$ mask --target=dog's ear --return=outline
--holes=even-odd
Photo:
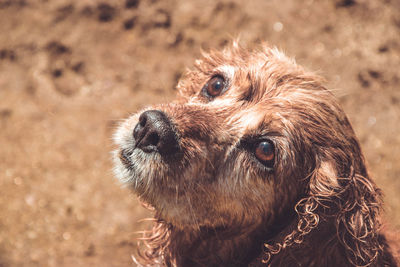
[[[321,219],[330,217],[334,219],[335,223],[338,239],[342,244],[345,249],[348,260],[357,266],[367,266],[375,261],[382,249],[379,244],[378,239],[378,233],[380,225],[379,214],[382,204],[382,195],[380,190],[376,186],[365,171],[363,159],[357,164],[351,164],[343,178],[338,175],[338,164],[333,161],[324,161],[317,165],[309,180],[309,190],[308,197],[297,205],[296,210],[301,218],[308,214],[307,212],[309,203],[313,203],[314,211]],[[364,175],[358,173],[364,171]]]

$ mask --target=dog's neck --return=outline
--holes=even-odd
[[[250,224],[225,227],[200,227],[196,228],[190,227],[177,227],[166,223],[161,220],[159,224],[169,231],[163,244],[160,252],[166,261],[175,262],[177,266],[247,266],[257,257],[264,255],[264,243],[268,240],[273,238],[275,234],[284,231],[285,228],[289,227],[288,222],[294,221],[294,213],[288,211],[285,216],[283,216],[272,225],[265,222],[260,222],[256,224]],[[266,228],[265,225],[271,225]],[[159,238],[154,239],[159,241]]]
[[[298,225],[294,222],[274,237],[265,239],[269,235],[268,232],[262,229],[249,229],[245,232],[234,232],[233,230],[223,229],[212,230],[204,229],[197,233],[179,230],[171,232],[169,249],[178,253],[174,256],[177,266],[263,266],[267,265],[264,261],[268,258],[263,247],[265,243],[283,242],[284,236]],[[320,230],[313,232],[306,236],[302,244],[294,244],[282,250],[275,255],[271,255],[271,259],[268,263],[272,266],[330,266],[330,262],[342,262],[342,266],[350,266],[343,250],[336,237],[336,231],[334,227],[329,227],[322,224]],[[328,261],[332,256],[334,260]],[[315,257],[315,255],[321,255],[321,257]]]
[[[182,229],[172,228],[170,233],[169,240],[168,251],[173,252],[172,256],[175,260],[177,266],[246,266],[256,257],[262,252],[262,245],[264,241],[262,238],[266,233],[260,228],[248,226],[245,231],[243,228],[235,228],[231,229],[223,228],[216,229],[212,228],[201,228],[196,230],[190,229]]]
[[[162,223],[164,227],[168,228],[168,233],[162,245],[156,248],[157,252],[153,255],[161,256],[168,266],[212,266],[291,266],[353,266],[349,262],[345,251],[338,238],[334,222],[326,221],[319,223],[317,231],[312,231],[306,235],[300,244],[294,244],[283,249],[278,254],[271,254],[271,257],[267,263],[263,262],[268,258],[264,245],[266,243],[270,244],[281,243],[286,235],[298,226],[296,220],[292,220],[291,224],[286,226],[275,233],[280,233],[272,237],[266,230],[259,227],[247,227],[245,231],[237,229],[217,229],[201,228],[196,230],[187,228],[178,228]],[[391,266],[396,266],[393,258],[387,251],[382,255],[378,255]],[[387,246],[386,241],[383,236],[380,236],[380,242],[383,246]]]

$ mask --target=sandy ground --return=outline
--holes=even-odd
[[[129,190],[121,188],[112,175],[110,153],[113,148],[111,136],[119,120],[148,104],[168,101],[174,97],[176,83],[182,73],[200,54],[200,49],[219,48],[239,36],[243,44],[253,48],[263,40],[279,47],[309,69],[317,71],[328,80],[327,86],[335,91],[350,118],[361,141],[373,175],[385,193],[387,223],[395,230],[400,228],[400,1],[396,0],[303,0],[299,1],[281,0],[216,1],[132,0],[98,1],[94,0],[0,0],[0,266],[133,266],[130,256],[135,246],[135,232],[145,227],[137,220],[149,216]]]

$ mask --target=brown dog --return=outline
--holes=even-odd
[[[205,54],[203,59],[196,62],[196,70],[188,72],[178,86],[180,97],[176,102],[151,107],[127,119],[115,134],[115,141],[119,147],[115,154],[115,172],[121,180],[131,186],[144,202],[155,208],[156,227],[145,237],[146,249],[141,255],[141,264],[151,266],[264,266],[268,264],[278,266],[396,266],[384,236],[380,232],[379,214],[382,204],[380,191],[369,177],[359,143],[346,116],[332,94],[322,86],[318,78],[304,70],[277,50],[265,47],[260,51],[248,51],[235,45],[222,51]]]

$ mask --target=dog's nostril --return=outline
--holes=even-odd
[[[144,112],[139,118],[139,125],[143,127],[146,125],[147,120],[146,116],[143,116]]]
[[[139,138],[139,134],[140,134],[142,128],[143,128],[140,123],[141,122],[137,123],[134,129],[133,134],[134,138],[137,140]]]
[[[177,135],[171,123],[164,112],[157,110],[151,110],[144,112],[140,115],[139,120],[133,131],[133,135],[136,142],[136,146],[146,152],[157,151],[162,155],[168,155],[176,153],[179,149],[179,145]]]
[[[159,139],[160,139],[157,133],[156,132],[152,132],[149,134],[148,135],[147,139],[149,144],[152,145],[157,146],[158,142],[159,144]]]

